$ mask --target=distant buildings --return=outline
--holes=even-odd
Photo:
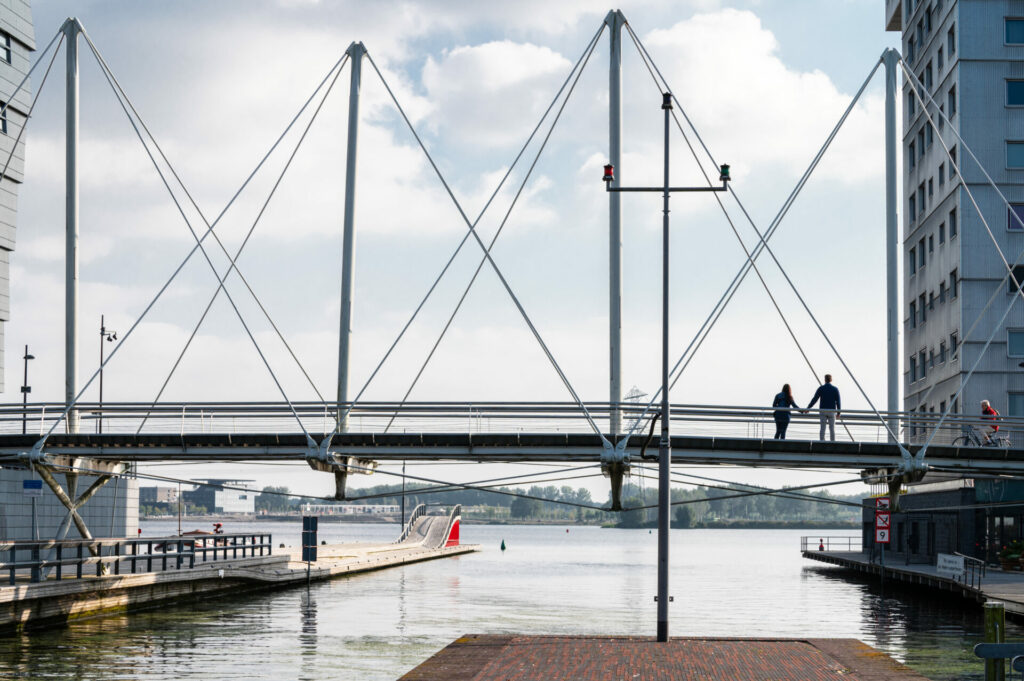
[[[303,515],[345,515],[368,514],[386,514],[399,513],[401,508],[399,505],[342,504],[303,504],[301,508]]]
[[[178,489],[174,487],[145,486],[147,487],[139,487],[139,502],[143,504],[166,503],[173,504],[178,502]]]
[[[208,513],[228,513],[251,514],[255,513],[255,499],[259,492],[248,488],[247,483],[254,482],[250,480],[210,479],[201,482],[207,483],[192,491],[184,491],[181,496],[184,502],[200,507],[204,507]]]
[[[904,353],[905,371],[904,410],[939,413],[952,404],[954,413],[980,414],[980,399],[989,399],[1003,415],[1024,416],[1024,311],[1024,304],[1018,302],[985,351],[984,343],[1016,293],[1015,283],[1001,283],[1007,271],[991,240],[997,242],[1011,263],[1024,249],[1024,228],[1015,216],[1024,217],[1024,16],[1019,3],[1002,0],[967,2],[960,0],[886,0],[886,29],[902,32],[902,56],[949,122],[929,107],[935,125],[929,122],[907,79],[903,78]],[[965,139],[1013,207],[1008,211],[977,165],[963,150],[957,134]],[[958,401],[953,397],[983,351],[985,356]],[[968,195],[969,186],[992,233],[991,237]],[[1015,281],[1024,283],[1024,265],[1014,268]],[[991,307],[982,312],[997,287],[999,291]],[[968,338],[964,337],[980,314],[982,318]],[[925,429],[907,435],[923,437]]]

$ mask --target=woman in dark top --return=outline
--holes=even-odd
[[[772,405],[776,410],[774,413],[774,418],[776,425],[776,431],[773,439],[786,439],[786,433],[790,420],[790,413],[787,408],[798,407],[792,396],[791,389],[789,384],[784,384],[781,392],[776,395]]]

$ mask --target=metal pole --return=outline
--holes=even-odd
[[[66,273],[65,363],[66,381],[66,406],[71,406],[77,394],[77,331],[78,265],[77,252],[78,230],[78,202],[77,157],[79,119],[78,47],[77,37],[81,26],[76,18],[69,18],[63,26],[66,42]],[[77,412],[73,410],[67,414],[67,432],[77,433],[79,429],[79,420]]]
[[[621,198],[619,192],[609,192],[609,201],[609,401],[612,405],[609,415],[609,431],[613,438],[621,431],[621,411],[618,405],[622,399],[621,370],[621,309],[622,291],[621,276],[622,254],[621,219]],[[620,10],[612,10],[608,14],[605,21],[609,28],[610,46],[609,91],[609,162],[617,171],[610,187],[619,187],[621,179],[621,36],[624,17]]]
[[[27,397],[30,390],[27,380],[28,364],[30,358],[32,358],[28,351],[28,344],[25,345],[24,362],[24,376],[21,391],[23,395],[23,434],[27,434]]]
[[[405,475],[406,471],[406,461],[403,459],[402,478],[401,510],[401,525],[404,532],[405,516],[405,503],[406,479]]]
[[[668,642],[668,606],[670,503],[670,462],[671,452],[669,420],[670,415],[669,386],[669,201],[670,194],[669,149],[670,114],[672,106],[670,93],[664,93],[662,108],[664,112],[664,180],[663,209],[663,259],[662,324],[662,402],[661,435],[659,443],[658,553],[658,578],[657,641]]]
[[[899,253],[898,212],[899,200],[897,182],[897,127],[896,111],[898,52],[890,47],[885,52],[883,58],[885,69],[885,152],[886,178],[886,261],[887,283],[887,409],[891,415],[900,410],[899,337],[900,311],[898,271]],[[899,435],[899,419],[895,416],[889,416],[889,425],[891,433]],[[894,441],[893,434],[888,439]]]
[[[350,61],[350,95],[349,104],[343,237],[341,303],[337,398],[340,433],[347,431],[347,415],[343,419],[344,406],[348,401],[349,363],[349,349],[351,328],[354,240],[354,222],[358,123],[359,119],[359,99],[361,83],[361,62],[365,49],[362,43],[353,42],[348,49]]]
[[[103,396],[103,370],[104,354],[103,345],[105,338],[105,317],[101,314],[100,343],[99,342],[100,358],[98,382],[99,399],[98,432],[102,434],[102,428],[103,418],[102,414]]]

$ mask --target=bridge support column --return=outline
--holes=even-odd
[[[609,401],[611,405],[609,416],[609,432],[613,439],[621,431],[621,414],[619,406],[623,394],[621,380],[621,303],[622,293],[621,276],[622,254],[621,219],[621,198],[619,192],[609,192]],[[611,10],[604,21],[609,28],[610,46],[609,92],[609,162],[617,170],[610,186],[618,187],[621,180],[621,64],[622,28],[626,20],[620,10]]]
[[[899,332],[901,304],[899,298],[898,263],[900,259],[899,250],[899,202],[897,168],[897,155],[899,151],[897,136],[896,100],[898,92],[898,64],[899,52],[889,47],[883,54],[885,70],[885,155],[886,177],[886,259],[887,285],[886,289],[887,305],[887,410],[890,414],[888,420],[890,431],[899,438],[899,418],[891,414],[900,411]],[[888,439],[892,442],[896,439],[891,434]]]
[[[361,42],[353,42],[348,49],[350,64],[350,96],[349,103],[343,235],[341,299],[337,400],[339,433],[347,431],[347,417],[344,413],[348,400],[349,366],[349,347],[351,332],[354,242],[354,221],[356,178],[357,144],[359,113],[359,100],[361,85],[361,64],[365,49]],[[341,480],[342,490],[345,483]]]
[[[78,391],[77,374],[77,327],[78,271],[77,245],[78,237],[78,191],[77,158],[79,116],[78,49],[78,37],[81,27],[76,18],[69,18],[64,24],[66,60],[66,282],[65,348],[66,396],[66,407],[73,403]],[[69,433],[77,433],[79,429],[79,419],[77,411],[71,409],[66,416],[66,426]]]

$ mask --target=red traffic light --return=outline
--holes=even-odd
[[[614,166],[610,164],[604,165],[604,170],[603,181],[608,182],[614,180]]]

